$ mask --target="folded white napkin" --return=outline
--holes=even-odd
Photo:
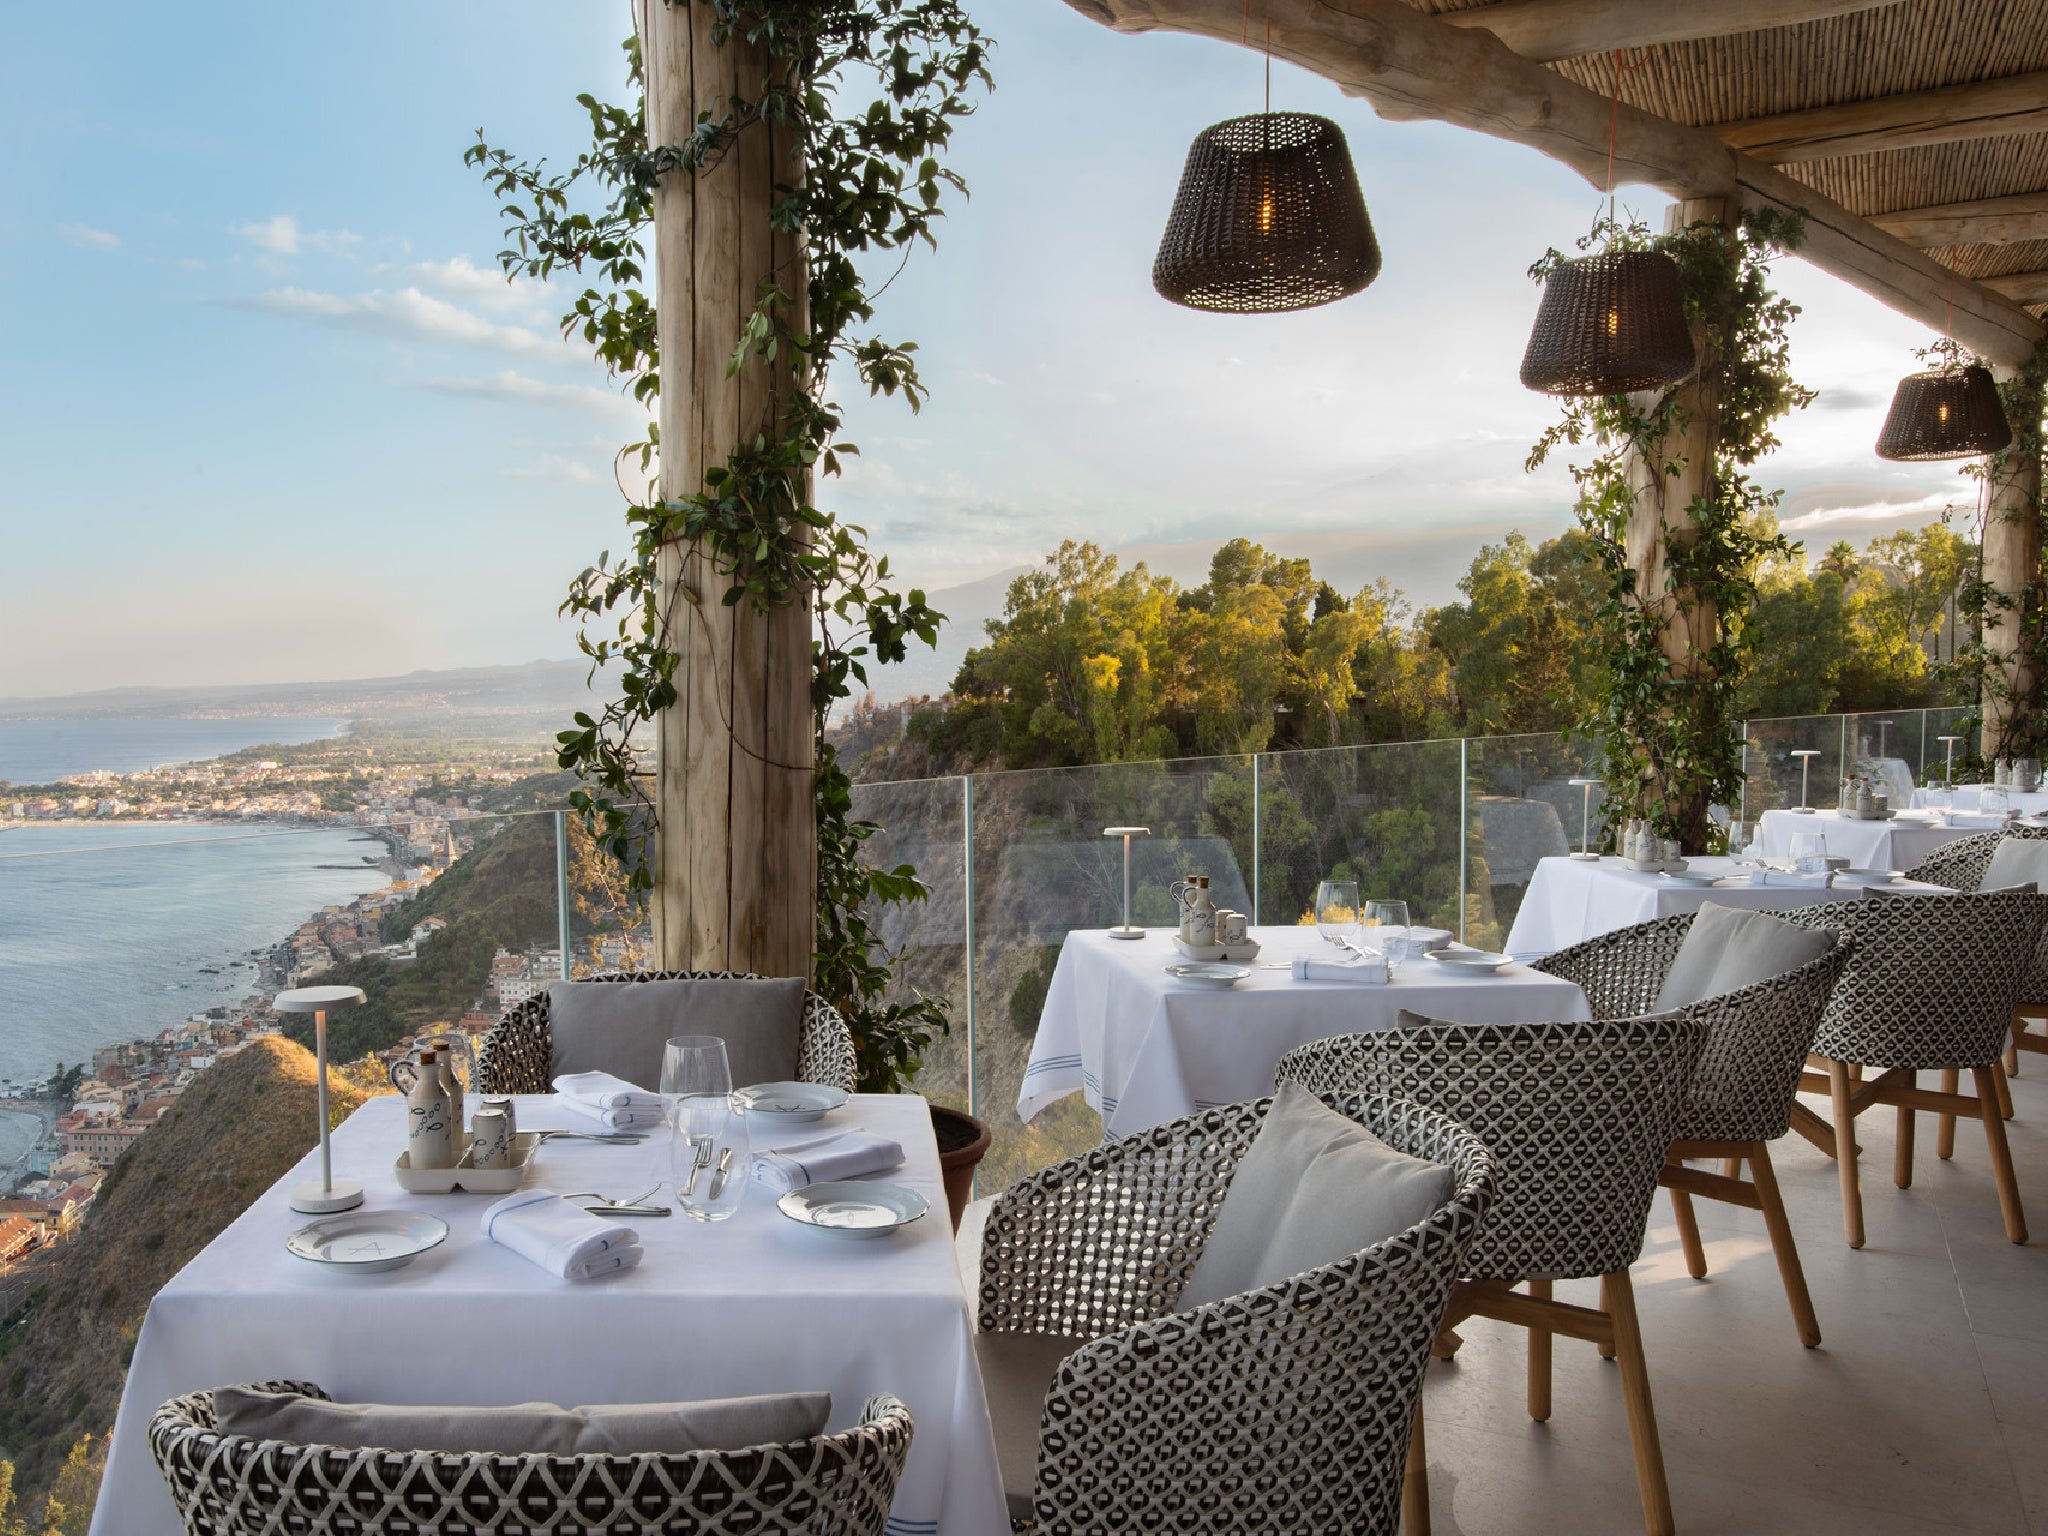
[[[651,1107],[605,1109],[559,1093],[555,1096],[557,1106],[572,1115],[595,1123],[604,1129],[645,1131],[665,1124],[665,1112],[659,1100]]]
[[[1761,871],[1761,883],[1767,887],[1807,889],[1827,889],[1831,880],[1831,872],[1813,873],[1804,873],[1776,870]]]
[[[641,1088],[615,1076],[598,1070],[560,1076],[553,1080],[553,1088],[566,1099],[574,1099],[591,1107],[608,1110],[646,1108],[661,1109],[663,1100],[659,1094]]]
[[[755,1151],[751,1159],[752,1180],[780,1194],[813,1183],[860,1177],[894,1168],[904,1162],[901,1144],[873,1134],[848,1130],[772,1150]]]
[[[1363,957],[1355,955],[1343,961],[1296,957],[1292,964],[1293,980],[1329,981],[1362,984],[1385,984],[1390,981],[1391,969],[1385,957],[1375,952]]]
[[[1957,827],[1983,829],[1995,829],[2004,825],[2004,817],[1996,813],[1958,811],[1951,814],[1950,824]]]
[[[482,1234],[559,1277],[574,1281],[632,1269],[640,1261],[641,1249],[634,1229],[592,1215],[545,1188],[531,1188],[513,1193],[488,1207],[482,1215]]]

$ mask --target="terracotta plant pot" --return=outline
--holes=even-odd
[[[991,1131],[988,1125],[963,1111],[933,1104],[930,1108],[953,1229],[957,1232],[964,1212],[972,1198],[975,1169],[991,1145]]]

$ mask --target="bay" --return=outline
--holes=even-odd
[[[87,1061],[97,1045],[147,1037],[210,1007],[242,1001],[259,979],[248,952],[268,949],[326,904],[347,902],[388,882],[384,873],[360,860],[383,853],[382,845],[348,828],[289,829],[175,823],[118,823],[99,825],[25,825],[0,831],[0,1078],[26,1083],[46,1078],[63,1062]]]
[[[172,764],[206,760],[262,744],[294,745],[344,735],[350,722],[344,717],[251,717],[218,719],[0,719],[0,779],[18,785],[45,784],[70,775],[99,771],[126,773]]]

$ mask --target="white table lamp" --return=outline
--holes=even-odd
[[[1802,783],[1801,804],[1795,809],[1802,813],[1812,813],[1812,808],[1808,803],[1808,781],[1810,769],[1810,760],[1820,754],[1818,750],[1811,749],[1793,751],[1790,755],[1800,759],[1802,763]]]
[[[1141,826],[1113,826],[1104,829],[1103,835],[1107,837],[1121,837],[1123,841],[1122,923],[1106,930],[1113,939],[1135,940],[1144,936],[1145,930],[1132,924],[1132,902],[1131,842],[1134,837],[1148,837],[1151,829]]]
[[[316,1046],[318,1119],[321,1177],[318,1183],[309,1182],[295,1186],[290,1200],[292,1210],[306,1214],[327,1214],[351,1209],[364,1203],[364,1187],[359,1180],[333,1178],[331,1162],[326,1034],[326,1014],[331,1010],[359,1005],[366,1001],[362,989],[345,986],[319,986],[279,992],[271,1006],[281,1014],[312,1014]]]
[[[1946,744],[1946,753],[1945,783],[1951,787],[1954,783],[1953,767],[1955,744],[1965,738],[1955,735],[1943,735],[1936,739]]]
[[[1590,849],[1590,798],[1592,788],[1604,783],[1603,779],[1590,777],[1575,777],[1568,780],[1568,784],[1573,787],[1582,787],[1584,797],[1581,850],[1569,856],[1576,861],[1597,862],[1601,856]]]

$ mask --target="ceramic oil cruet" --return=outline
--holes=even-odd
[[[415,1169],[449,1168],[455,1165],[456,1148],[455,1113],[440,1073],[436,1053],[430,1050],[420,1052],[412,1086],[406,1095],[408,1164]]]

